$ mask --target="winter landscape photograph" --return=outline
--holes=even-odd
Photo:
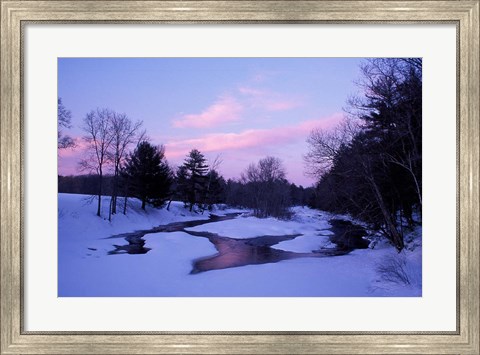
[[[58,297],[422,297],[422,58],[58,58]]]

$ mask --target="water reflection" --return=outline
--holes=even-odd
[[[294,253],[271,248],[270,246],[286,240],[291,240],[301,234],[280,236],[265,236],[247,239],[237,239],[219,236],[208,232],[198,232],[184,231],[191,235],[208,238],[217,249],[218,254],[212,257],[197,259],[193,264],[192,274],[207,271],[249,265],[271,263],[296,257],[298,253]]]
[[[176,222],[165,225],[158,226],[147,230],[140,230],[133,232],[120,234],[112,236],[106,239],[116,239],[121,238],[125,239],[128,243],[127,245],[113,245],[115,249],[108,252],[109,255],[124,254],[144,254],[152,249],[144,247],[146,241],[142,238],[147,234],[165,232],[169,233],[171,232],[184,231],[185,228],[189,228],[205,224],[229,220],[238,217],[242,213],[231,213],[221,216],[210,214],[209,219],[201,220],[197,220],[180,222]]]
[[[185,230],[191,227],[228,220],[238,217],[241,213],[234,213],[223,216],[211,215],[208,220],[199,220],[180,222],[176,222],[146,230],[112,236],[111,238],[123,238],[129,243],[125,245],[114,245],[114,250],[110,251],[108,255],[123,254],[145,254],[151,249],[145,247],[145,241],[143,237],[147,234],[165,232],[183,232],[193,236],[207,238],[215,247],[218,251],[216,255],[198,259],[193,261],[191,274],[248,265],[274,263],[284,260],[306,257],[330,257],[348,254],[355,249],[368,247],[368,241],[362,238],[367,233],[363,227],[355,225],[348,221],[336,219],[330,220],[332,235],[329,240],[335,244],[336,248],[321,249],[308,253],[300,253],[281,250],[272,248],[272,246],[281,242],[299,237],[301,234],[284,235],[276,236],[268,235],[244,239],[231,238],[207,232],[198,232]],[[321,242],[321,238],[319,233],[319,247]]]

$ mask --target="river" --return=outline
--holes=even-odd
[[[308,257],[330,257],[348,254],[355,249],[368,248],[368,241],[362,238],[366,233],[364,228],[342,219],[330,219],[329,222],[331,226],[330,230],[333,234],[329,237],[331,242],[335,244],[335,248],[320,249],[307,253],[302,253],[280,250],[271,247],[275,244],[301,236],[303,234],[277,235],[264,235],[243,239],[238,239],[207,232],[197,232],[186,230],[189,228],[210,223],[216,223],[237,218],[243,213],[231,213],[221,216],[211,214],[209,219],[178,222],[162,225],[149,229],[111,236],[107,239],[124,239],[128,244],[113,245],[114,249],[108,252],[109,255],[124,254],[145,254],[151,250],[145,246],[145,234],[183,232],[195,237],[206,238],[214,245],[218,254],[193,260],[191,274],[195,274],[208,271],[248,265],[272,263],[290,259]]]

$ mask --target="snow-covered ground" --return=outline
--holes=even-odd
[[[172,202],[170,211],[148,207],[146,212],[142,211],[138,200],[131,199],[127,215],[119,214],[115,215],[112,222],[96,216],[96,203],[87,204],[85,195],[59,194],[58,296],[310,296],[421,296],[421,228],[419,227],[406,238],[411,241],[405,251],[399,254],[386,242],[378,242],[373,249],[356,250],[346,255],[330,257],[306,257],[265,264],[251,265],[191,274],[193,261],[218,254],[217,250],[207,238],[193,236],[183,232],[145,234],[146,247],[152,249],[146,254],[125,254],[107,255],[118,245],[128,244],[123,238],[107,239],[114,235],[146,229],[174,222],[208,219],[209,213],[200,214],[184,209],[182,203]],[[294,239],[280,242],[271,247],[281,250],[306,253],[323,248],[331,248],[336,246],[329,242],[330,228],[328,221],[333,215],[308,208],[294,207],[295,216],[289,221],[281,221],[273,218],[259,219],[248,215],[249,210],[235,219],[205,224],[190,228],[189,231],[216,233],[221,236],[240,239],[268,235],[273,236],[302,234]],[[217,215],[222,215],[240,210],[222,208],[211,212]],[[408,284],[394,281],[396,273],[408,277]],[[107,215],[105,198],[103,216]]]

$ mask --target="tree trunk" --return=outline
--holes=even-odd
[[[99,179],[100,177],[99,184],[98,202],[97,211],[97,216],[101,217],[101,205],[102,187],[102,178],[103,178],[102,174],[102,170],[100,168]]]
[[[415,174],[413,165],[410,158],[409,162],[408,160],[408,164],[397,160],[393,158],[389,158],[391,162],[400,166],[407,170],[411,176],[415,185],[416,192],[420,207],[422,206],[422,194],[418,178]]]
[[[125,181],[123,190],[124,194],[124,201],[123,210],[123,214],[126,215],[127,208],[128,192],[129,194],[130,184],[130,180],[127,178]]]
[[[400,252],[404,247],[404,242],[403,237],[398,231],[387,208],[384,203],[383,198],[379,190],[377,185],[372,177],[370,177],[369,180],[375,193],[376,199],[382,213],[384,220],[390,239],[396,248]]]
[[[146,204],[146,199],[144,199],[146,198],[142,199],[142,204],[141,208],[144,210],[145,210]]]
[[[116,196],[114,191],[114,195],[112,197],[112,214],[116,214],[117,197]]]
[[[113,185],[112,196],[112,206],[111,210],[112,214],[116,214],[117,201],[118,187],[118,174],[119,176],[118,170],[118,166],[116,166],[115,169]]]
[[[112,219],[113,207],[113,198],[114,200],[113,195],[110,200],[109,213],[109,217],[108,219],[110,223]]]

